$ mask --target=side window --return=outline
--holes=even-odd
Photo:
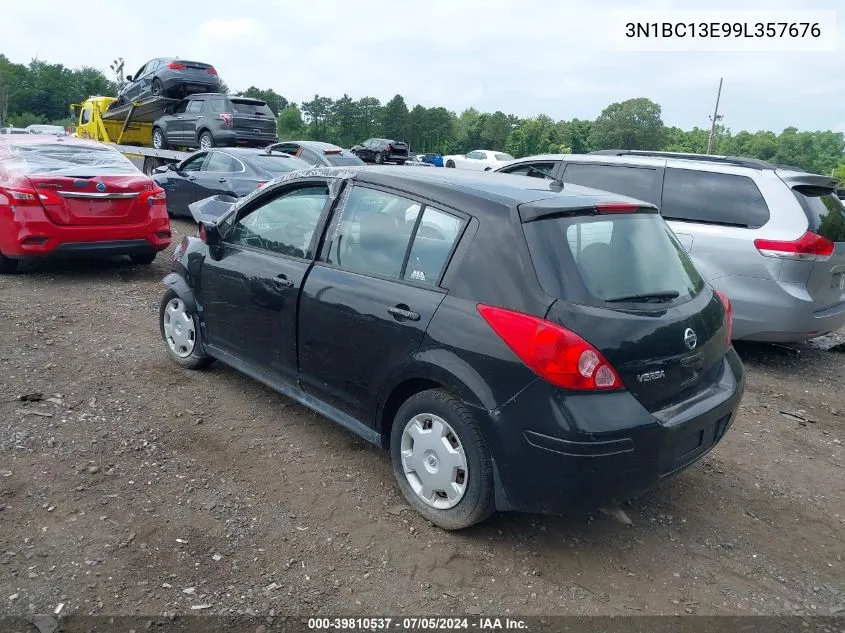
[[[136,80],[140,78],[144,75],[145,71],[146,68],[148,64],[145,64],[139,69],[133,77],[133,80]]]
[[[296,156],[299,150],[299,146],[295,144],[286,144],[278,146],[273,151],[278,151]]]
[[[437,284],[454,245],[461,231],[462,223],[460,218],[430,207],[426,207],[413,242],[404,275],[404,279],[411,280],[432,285]]]
[[[226,101],[223,99],[211,99],[206,102],[205,112],[211,114],[217,114],[227,112],[226,105]]]
[[[479,160],[484,158],[485,156],[482,152],[476,151],[474,151],[467,154],[466,158],[470,159]]]
[[[238,217],[227,232],[226,241],[233,244],[257,248],[279,254],[308,259],[312,257],[311,247],[313,235],[317,229],[322,211],[329,197],[329,191],[325,184],[309,185],[286,191],[269,201],[248,211],[246,215]]]
[[[196,99],[192,99],[187,108],[187,113],[199,113],[203,110],[204,100]]]
[[[151,60],[145,67],[144,72],[148,74],[153,72],[159,68],[161,64],[159,60]]]
[[[90,108],[84,108],[81,113],[80,122],[83,125],[88,123],[91,121],[92,109]]]
[[[184,171],[193,172],[201,170],[207,156],[207,153],[203,152],[204,153],[196,154],[181,164],[180,171]]]
[[[355,185],[348,194],[337,217],[327,245],[327,262],[338,265],[350,271],[366,274],[377,274],[401,279],[408,244],[420,210],[420,205],[414,201],[392,194]]]
[[[185,113],[190,102],[189,100],[184,100],[178,104],[173,110],[173,114],[180,114]]]
[[[652,199],[657,174],[657,170],[650,168],[631,167],[618,165],[607,165],[583,163],[571,163],[566,166],[563,176],[563,182],[590,187],[647,201]]]
[[[534,177],[554,180],[555,162],[540,162],[538,163],[525,163],[502,170],[501,173]]]
[[[202,171],[215,172],[232,172],[239,171],[239,165],[236,159],[225,153],[219,151],[211,153],[211,154]]]
[[[769,210],[762,195],[753,180],[745,176],[720,173],[668,168],[665,173],[661,212],[665,219],[670,220],[694,221],[754,228],[762,227],[769,219]]]

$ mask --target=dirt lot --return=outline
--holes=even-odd
[[[0,279],[0,606],[8,613],[50,612],[62,602],[65,614],[259,613],[318,614],[553,614],[829,614],[845,612],[845,416],[845,355],[800,346],[798,354],[770,346],[742,346],[739,350],[750,375],[741,416],[724,442],[698,465],[626,508],[635,525],[626,527],[603,514],[559,518],[504,514],[460,534],[442,532],[406,509],[394,485],[387,454],[220,364],[200,373],[185,372],[167,360],[158,334],[157,309],[170,259],[165,252],[148,268],[119,262],[38,265]],[[41,402],[20,402],[19,395],[42,392]],[[189,225],[177,221],[175,229],[184,234]]]

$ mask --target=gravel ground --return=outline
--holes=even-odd
[[[0,277],[0,599],[6,614],[51,613],[62,602],[65,614],[454,614],[845,614],[845,453],[842,446],[845,407],[843,355],[798,345],[797,352],[771,346],[740,346],[748,372],[748,388],[739,419],[724,441],[696,466],[625,507],[634,524],[629,527],[601,514],[552,517],[506,514],[458,534],[440,531],[407,509],[395,487],[387,455],[317,415],[221,365],[193,374],[168,361],[158,334],[157,310],[170,257],[165,252],[150,266],[133,266],[127,261],[28,265],[17,275]],[[24,403],[18,396],[40,392],[42,400]],[[175,233],[184,235],[190,225],[176,220]]]

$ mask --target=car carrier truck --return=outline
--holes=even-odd
[[[152,126],[154,121],[164,114],[167,108],[180,100],[158,96],[154,96],[140,101],[109,109],[110,105],[117,100],[113,97],[91,96],[81,103],[71,105],[75,125],[74,134],[81,138],[86,138],[109,144],[126,156],[147,175],[151,175],[156,168],[165,164],[178,162],[189,156],[191,152],[155,149],[152,145]]]

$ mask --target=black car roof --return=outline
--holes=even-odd
[[[312,141],[288,140],[286,141],[280,141],[280,143],[288,143],[298,145],[302,147],[321,150],[330,149],[344,149],[339,146],[330,143],[317,141]]]
[[[490,172],[398,166],[377,167],[367,166],[350,167],[319,167],[299,172],[291,172],[285,175],[285,179],[296,178],[300,175],[356,180],[360,182],[397,188],[412,194],[430,198],[447,205],[460,209],[465,205],[484,201],[512,206],[554,198],[554,203],[541,205],[560,209],[582,208],[601,200],[640,202],[631,198],[585,187],[568,184],[561,189],[550,180]],[[639,203],[645,206],[653,206],[646,203]]]

